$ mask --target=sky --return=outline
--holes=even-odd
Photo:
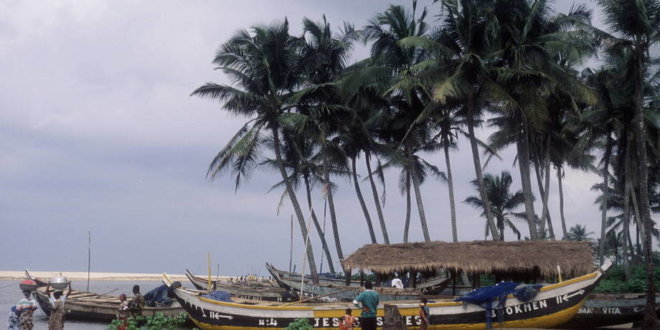
[[[319,21],[324,13],[335,28],[345,20],[361,28],[375,13],[384,11],[390,3],[409,5],[409,1],[348,0],[324,1],[216,1],[52,0],[46,1],[0,0],[0,217],[0,270],[86,271],[88,264],[89,240],[91,235],[91,271],[105,272],[183,273],[186,267],[200,274],[207,270],[207,254],[211,254],[213,269],[225,275],[265,274],[265,262],[288,269],[291,251],[298,270],[302,267],[303,253],[299,227],[294,227],[293,250],[290,243],[290,221],[293,211],[286,202],[279,207],[280,191],[267,192],[280,179],[278,172],[258,169],[237,192],[229,174],[210,182],[205,175],[210,161],[247,119],[230,116],[216,101],[189,96],[192,91],[206,82],[227,82],[211,62],[218,47],[239,30],[288,18],[292,34],[300,34],[303,16]],[[459,140],[461,150],[451,153],[456,190],[459,241],[484,239],[484,220],[478,211],[461,201],[476,193],[469,182],[475,176],[467,140]],[[564,190],[567,227],[582,223],[594,234],[600,231],[600,214],[590,187],[601,180],[594,174],[570,171],[566,174]],[[339,231],[345,256],[370,241],[367,229],[351,183],[338,177],[336,197]],[[432,240],[452,241],[446,184],[431,178],[421,188]],[[391,242],[401,242],[406,204],[397,187],[398,170],[387,171],[385,216]],[[520,189],[519,171],[513,166],[515,150],[505,150],[501,159],[490,162],[486,172],[499,174],[503,169],[512,172],[514,190]],[[560,232],[556,178],[552,177],[550,203],[555,232]],[[411,241],[423,240],[416,209],[412,210]],[[323,222],[323,198],[318,190],[313,193],[316,211]],[[444,159],[439,153],[426,159],[444,171]],[[315,235],[311,238],[317,262],[322,260],[320,245]],[[557,1],[553,7],[565,13],[573,2]],[[368,52],[363,45],[355,50],[354,60],[363,58]],[[437,5],[420,0],[419,6],[429,6],[437,12]],[[372,219],[377,219],[373,203],[369,203]],[[519,221],[518,226],[526,234],[528,225]],[[369,186],[361,181],[362,192],[369,193]],[[482,129],[478,133],[484,140],[488,133]]]

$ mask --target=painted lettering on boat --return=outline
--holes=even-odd
[[[536,301],[529,303],[521,304],[513,306],[506,307],[505,311],[507,315],[519,314],[546,308],[548,307],[547,301],[545,300]]]
[[[406,325],[409,326],[413,326],[413,325],[417,326],[421,325],[421,318],[418,316],[405,316]]]
[[[593,312],[591,308],[583,307],[581,308],[580,308],[577,314],[591,314]]]
[[[616,307],[608,307],[594,308],[582,307],[578,312],[578,314],[591,314],[596,313],[612,315],[618,315],[622,314],[620,308]],[[635,310],[639,307],[635,307],[634,312],[639,312],[639,310]]]
[[[600,310],[602,310],[603,314],[621,314],[621,312],[619,308],[615,307],[604,307]]]
[[[266,319],[259,319],[258,322],[259,326],[277,326],[277,320],[273,318],[268,318]]]
[[[339,318],[314,318],[314,327],[330,327],[328,326],[338,327],[339,325]]]
[[[338,327],[339,325],[339,318],[314,318],[313,321],[313,326],[316,327]],[[381,317],[377,317],[377,325],[382,327],[383,323],[383,318]],[[408,325],[413,325],[409,323],[412,321],[407,320]],[[409,315],[407,318],[411,318]],[[419,325],[419,323],[416,324]]]

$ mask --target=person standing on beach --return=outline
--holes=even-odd
[[[8,330],[20,330],[19,323],[19,319],[20,311],[17,310],[16,305],[12,305],[10,309],[10,312],[8,318]]]
[[[362,292],[353,300],[353,304],[358,308],[362,309],[361,315],[359,321],[361,329],[368,330],[377,330],[377,307],[379,303],[379,297],[378,293],[373,290],[373,285],[371,281],[365,281],[365,291]]]
[[[134,295],[134,296],[128,304],[128,305],[130,312],[131,317],[135,317],[142,316],[142,311],[145,305],[146,304],[145,299],[141,293],[140,294],[140,289],[139,285],[134,285],[132,290]]]
[[[51,310],[48,323],[48,330],[63,330],[65,309],[64,310],[64,305],[66,300],[71,293],[71,284],[69,281],[68,286],[68,291],[66,295],[64,295],[62,290],[55,290],[51,296],[50,291],[50,282],[46,289],[46,293],[49,297],[49,299],[51,306]]]
[[[353,316],[352,315],[352,309],[350,308],[346,308],[344,317],[339,321],[339,329],[342,330],[352,330],[354,324],[357,320],[357,318]]]
[[[126,295],[122,293],[119,297],[120,303],[118,307],[117,316],[117,320],[121,321],[119,327],[118,325],[118,330],[123,330],[127,328],[128,326],[128,318],[130,313],[129,308],[129,303],[128,303]]]
[[[422,298],[419,307],[419,313],[418,315],[421,321],[420,328],[420,330],[427,330],[430,323],[429,320],[430,311],[428,306],[427,303],[427,298]]]
[[[23,290],[24,298],[19,301],[16,305],[16,309],[20,312],[19,320],[20,328],[23,330],[32,330],[34,326],[32,318],[33,318],[33,313],[38,307],[36,300],[32,298],[32,291]]]

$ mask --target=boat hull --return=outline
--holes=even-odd
[[[197,325],[203,329],[243,329],[284,328],[298,318],[307,318],[315,328],[337,329],[339,320],[343,315],[346,307],[353,307],[350,303],[334,303],[288,306],[280,304],[262,305],[250,305],[235,303],[219,302],[201,297],[195,292],[179,288],[171,288],[172,293]],[[548,328],[555,327],[569,320],[581,307],[587,294],[591,292],[601,275],[600,271],[574,279],[544,287],[531,302],[523,302],[510,295],[499,313],[493,310],[492,327],[501,328]],[[477,305],[448,301],[429,302],[431,329],[486,329],[486,311]],[[417,302],[391,302],[396,306],[410,328],[415,330],[420,324]],[[377,315],[379,328],[383,326],[384,316],[384,306],[380,304]],[[359,311],[354,309],[354,315],[358,315]]]
[[[227,291],[231,296],[245,299],[269,301],[274,301],[285,302],[295,298],[287,290],[280,287],[270,286],[254,286],[235,284],[224,283],[213,280],[212,285],[215,290]],[[186,276],[197,290],[208,291],[208,281],[194,275],[190,271],[186,269]]]
[[[266,268],[280,286],[288,290],[294,289],[300,291],[300,286],[303,278],[301,274],[289,272],[275,268],[273,265],[267,263]],[[450,279],[445,277],[437,276],[432,278],[424,280],[417,284],[415,290],[410,292],[417,292],[425,294],[437,294],[448,286]],[[351,287],[358,288],[362,286],[360,281],[351,280],[347,287],[345,280],[333,278],[327,278],[319,276],[317,285],[324,287],[331,287],[331,292],[343,287],[347,289]],[[312,292],[315,290],[311,288],[313,284],[311,276],[305,275],[305,286],[311,287],[306,293],[310,295],[322,295],[328,293],[327,290],[315,289],[318,292]],[[393,297],[392,300],[402,300],[417,299],[418,297],[414,296],[406,299],[401,299],[401,297]]]
[[[110,322],[115,319],[120,302],[117,296],[99,295],[82,291],[73,291],[65,303],[65,319],[72,319],[90,321]],[[185,312],[178,302],[172,306],[166,307],[145,307],[142,312],[142,316],[155,316],[158,312],[166,316],[177,316]],[[38,289],[35,293],[36,300],[42,310],[46,315],[50,315],[51,307],[48,297],[43,289]]]
[[[646,298],[643,294],[637,295],[607,294],[596,294],[587,298],[584,305],[578,311],[575,316],[560,327],[566,329],[589,329],[609,326],[613,326],[642,321],[645,312]],[[660,296],[656,296],[656,314],[660,315]]]

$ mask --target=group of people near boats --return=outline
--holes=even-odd
[[[30,330],[34,328],[33,319],[33,314],[39,306],[33,296],[34,290],[23,290],[24,297],[15,305],[11,307],[8,320],[8,330]],[[48,330],[62,330],[64,327],[64,304],[71,291],[70,281],[67,285],[68,290],[65,295],[63,289],[56,289],[51,291],[50,282],[46,289],[47,296],[48,294],[51,310],[48,322]],[[34,286],[36,290],[36,283]]]
[[[364,285],[366,289],[358,295],[353,301],[353,303],[356,307],[361,309],[361,314],[359,320],[360,327],[364,330],[377,330],[377,307],[379,303],[379,296],[377,292],[373,290],[373,283],[370,281],[366,281]],[[427,299],[422,298],[419,307],[419,317],[421,321],[420,328],[421,330],[425,330],[428,328],[430,311],[428,305]],[[347,308],[344,316],[340,321],[339,326],[340,330],[351,330],[358,320],[358,319],[352,316],[352,308]]]
[[[22,290],[24,297],[11,307],[8,319],[8,330],[31,330],[34,328],[33,317],[33,313],[38,309],[38,304],[34,296],[34,290],[30,289]],[[65,295],[63,289],[55,289],[51,291],[50,282],[46,288],[46,293],[49,298],[50,306],[50,313],[48,321],[48,330],[64,330],[65,312],[64,305],[72,290],[70,281],[65,288],[69,289]],[[133,296],[129,301],[125,293],[119,296],[120,302],[117,313],[117,319],[121,321],[120,330],[128,328],[128,318],[142,316],[142,311],[146,303],[145,299],[141,293],[139,285],[134,285],[133,290]],[[36,289],[36,282],[33,287]]]
[[[134,285],[132,290],[133,292],[133,296],[130,301],[127,298],[126,294],[122,293],[119,297],[120,303],[118,309],[117,318],[122,324],[117,328],[120,330],[125,330],[128,326],[128,318],[131,317],[137,318],[142,315],[142,311],[146,303],[144,296],[140,293],[140,289],[139,285]]]

